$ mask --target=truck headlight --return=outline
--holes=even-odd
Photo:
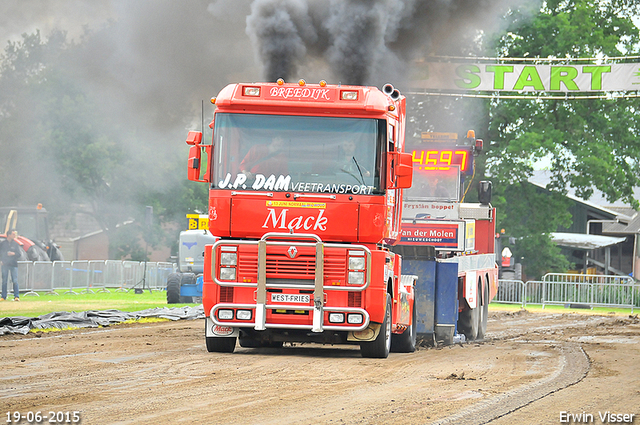
[[[347,317],[347,322],[350,324],[362,324],[363,322],[363,316],[360,314],[348,314]]]
[[[349,257],[349,269],[352,270],[364,270],[365,266],[365,258],[363,257]]]
[[[236,318],[239,320],[251,320],[252,316],[252,311],[250,310],[237,310],[236,314]]]
[[[233,310],[227,309],[222,309],[218,311],[218,318],[221,320],[232,320],[234,316]]]
[[[223,280],[232,280],[230,281],[236,280],[236,269],[233,267],[225,267],[220,269],[220,279]]]
[[[329,322],[332,323],[344,323],[344,314],[342,313],[329,313]]]
[[[358,271],[360,272],[350,271],[348,275],[348,283],[351,284],[361,285],[364,284],[364,272]]]
[[[237,253],[235,252],[221,252],[220,257],[220,264],[226,266],[233,266],[237,265]]]

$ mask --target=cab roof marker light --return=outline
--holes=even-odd
[[[325,80],[321,80],[319,83],[320,87],[326,87],[327,83]]]
[[[243,95],[246,96],[259,97],[260,95],[260,87],[249,86],[245,86],[244,88],[243,86]]]
[[[300,86],[304,86],[306,85],[306,81],[304,79],[300,79],[298,82],[299,87]]]
[[[341,100],[350,100],[355,101],[353,100],[358,100],[358,92],[356,91],[348,91],[346,90],[341,92],[341,97],[340,95]]]
[[[276,83],[279,85],[283,85],[285,83],[284,79],[280,78],[278,79],[277,79]]]

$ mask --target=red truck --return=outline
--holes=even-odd
[[[301,80],[293,85],[280,80],[274,83],[230,84],[211,101],[217,106],[212,123],[213,139],[211,144],[202,144],[202,132],[190,131],[187,140],[189,147],[188,179],[209,183],[209,231],[221,239],[205,248],[203,302],[206,318],[206,345],[209,352],[233,352],[237,342],[243,347],[281,346],[285,342],[308,342],[342,344],[359,344],[363,357],[386,358],[390,351],[414,351],[416,340],[414,305],[415,276],[401,276],[401,258],[387,248],[398,240],[401,231],[402,193],[412,182],[412,155],[404,152],[406,99],[388,83],[382,88],[307,83]],[[205,157],[207,167],[200,167]]]
[[[482,338],[486,329],[487,307],[497,288],[494,246],[495,210],[488,204],[489,190],[481,191],[481,204],[460,204],[464,179],[471,176],[474,155],[478,153],[475,136],[434,149],[422,139],[405,142],[406,100],[390,83],[382,88],[320,84],[289,84],[279,79],[276,83],[230,84],[211,101],[217,106],[210,126],[213,130],[212,144],[203,144],[201,132],[189,132],[188,179],[209,183],[209,231],[219,240],[205,247],[202,297],[206,317],[205,343],[209,352],[233,352],[238,342],[243,347],[279,347],[285,342],[306,342],[359,345],[363,357],[386,358],[390,351],[414,352],[418,335],[451,344],[458,334],[470,339]],[[451,194],[444,195],[437,182],[450,184]],[[403,215],[403,190],[411,195],[404,206],[409,210]]]
[[[412,187],[404,191],[403,204],[402,230],[400,239],[391,249],[403,257],[403,273],[420,277],[417,287],[417,332],[436,342],[441,342],[446,345],[458,340],[475,340],[484,338],[487,329],[488,305],[497,293],[498,285],[498,268],[496,264],[495,209],[491,205],[491,183],[487,181],[478,182],[478,203],[463,202],[470,189],[474,185],[475,159],[482,151],[482,141],[475,138],[475,132],[469,131],[464,138],[455,133],[438,133],[428,132],[407,140],[405,150],[412,155],[414,170]]]

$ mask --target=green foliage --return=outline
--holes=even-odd
[[[68,63],[75,63],[91,38],[84,38],[80,44],[69,43],[64,32],[53,32],[46,41],[37,33],[23,35],[22,41],[9,43],[0,58],[0,187],[0,205],[29,205],[44,204],[53,216],[60,216],[82,210],[93,217],[110,239],[110,258],[127,258],[142,260],[146,258],[146,246],[177,245],[177,229],[184,227],[186,214],[197,208],[206,212],[207,185],[187,184],[184,159],[186,150],[170,132],[162,135],[169,140],[176,140],[171,149],[159,149],[157,141],[152,135],[141,135],[134,118],[127,123],[101,95],[75,75]],[[154,206],[155,219],[151,230],[143,226],[146,205]]]
[[[505,235],[515,237],[516,243],[510,247],[516,260],[525,264],[525,271],[528,277],[539,277],[548,272],[563,272],[572,266],[561,253],[560,248],[551,241],[549,234],[557,230],[559,226],[568,227],[571,223],[571,214],[567,211],[571,201],[557,192],[548,192],[526,183],[516,183],[508,186],[501,186],[502,190],[496,194],[493,200],[493,205],[498,209],[497,225],[499,229],[505,228]]]
[[[493,99],[489,106],[489,148],[486,160],[486,168],[496,188],[499,224],[510,235],[517,237],[516,256],[523,257],[527,275],[537,277],[547,271],[562,271],[569,266],[549,239],[549,233],[557,230],[558,224],[568,228],[568,214],[560,202],[559,194],[564,194],[570,186],[579,196],[587,200],[597,188],[612,202],[621,199],[638,208],[638,202],[633,196],[633,189],[640,184],[640,145],[637,141],[640,128],[637,99],[610,99],[552,100],[533,98],[525,100]],[[545,1],[539,14],[529,8],[514,9],[508,16],[510,28],[496,39],[493,49],[498,56],[541,58],[589,58],[638,54],[640,38],[638,30],[630,18],[639,14],[640,7],[636,1],[614,0],[605,3],[582,0]],[[542,160],[547,161],[551,177],[550,194],[540,195],[523,183],[533,174],[533,164]]]

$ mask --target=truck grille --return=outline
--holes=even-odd
[[[233,301],[234,288],[233,287],[229,287],[223,286],[224,287],[220,287],[220,302],[225,303],[232,303]]]
[[[293,259],[289,258],[286,254],[278,253],[267,253],[266,266],[267,279],[308,279],[313,281],[315,274],[315,255],[300,255]],[[334,256],[325,251],[324,266],[324,272],[325,282],[338,282],[345,283],[345,279],[347,264],[346,256],[344,251],[339,251]],[[238,260],[238,275],[244,277],[248,277],[252,279],[257,279],[258,262],[257,255],[253,255],[246,253],[240,253]]]
[[[298,258],[292,259],[282,255],[267,255],[266,268],[267,278],[271,277],[275,278],[293,274],[301,278],[313,278],[315,271],[315,256],[299,256]]]
[[[362,292],[349,292],[348,295],[348,307],[361,307],[362,301]]]

